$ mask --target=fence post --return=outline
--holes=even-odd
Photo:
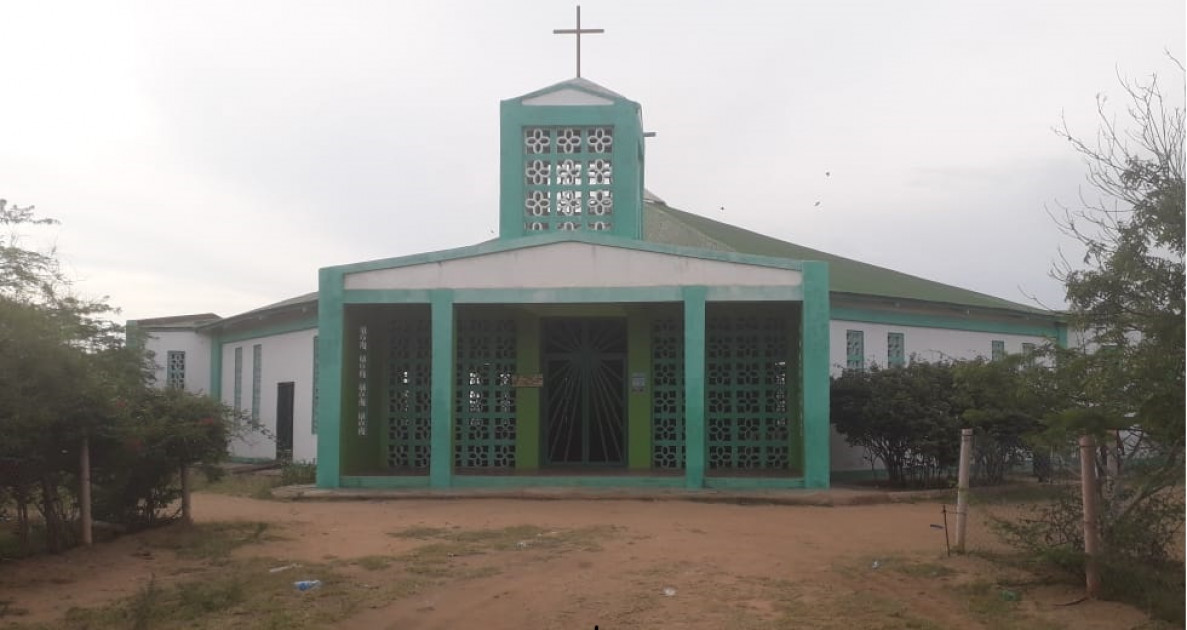
[[[966,547],[969,483],[973,430],[969,428],[961,429],[961,442],[958,473],[957,518],[956,548],[959,553],[964,553]]]
[[[93,533],[91,489],[91,471],[89,449],[89,437],[83,436],[80,452],[80,495],[79,493],[81,536],[83,544],[90,547],[93,543]]]
[[[1085,575],[1087,596],[1094,599],[1098,597],[1100,589],[1100,575],[1098,563],[1099,545],[1099,536],[1097,514],[1097,502],[1098,498],[1094,439],[1090,436],[1081,436],[1079,440],[1081,465],[1081,485],[1082,493],[1085,563]]]

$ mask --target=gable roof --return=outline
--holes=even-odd
[[[772,257],[829,262],[830,293],[904,299],[1057,316],[1055,312],[1025,305],[981,293],[926,279],[802,246],[673,208],[652,195],[644,203],[644,238],[649,241]]]
[[[587,79],[578,77],[559,82],[546,87],[535,90],[527,94],[516,97],[510,100],[524,100],[536,97],[563,89],[576,89],[588,93],[618,101],[635,102],[622,95]]]

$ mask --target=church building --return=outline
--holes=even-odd
[[[843,369],[905,365],[908,361],[1000,356],[1067,336],[1058,314],[795,245],[674,208],[644,188],[645,147],[640,104],[580,76],[501,103],[499,238],[468,247],[322,268],[315,292],[226,318],[210,314],[129,321],[156,356],[161,384],[209,394],[242,413],[244,425],[231,453],[241,459],[316,461],[319,488],[445,488],[563,486],[713,488],[728,489],[821,488],[871,467],[829,427],[829,378]]]

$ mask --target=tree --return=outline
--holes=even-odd
[[[831,421],[851,445],[864,447],[873,458],[885,466],[890,482],[896,485],[918,484],[933,485],[949,476],[959,454],[959,428],[956,421],[959,411],[954,408],[952,398],[952,370],[950,364],[915,361],[904,367],[883,369],[873,365],[869,370],[847,370],[831,381]]]
[[[36,217],[31,207],[20,207],[0,201],[0,223],[15,231],[0,239],[0,495],[7,493],[16,507],[19,535],[29,549],[29,507],[40,512],[47,550],[58,551],[73,543],[76,533],[69,525],[75,514],[80,477],[80,449],[89,442],[100,515],[128,526],[146,526],[171,517],[161,512],[176,496],[178,473],[193,464],[213,463],[225,455],[232,412],[213,399],[177,391],[164,391],[151,387],[151,359],[137,346],[125,345],[122,328],[109,319],[116,311],[103,301],[75,297],[53,254],[23,249],[14,233],[20,226],[53,224],[52,220]]]
[[[1078,435],[1096,436],[1096,484],[1087,491],[1097,497],[1104,594],[1139,601],[1168,619],[1183,621],[1183,563],[1175,542],[1182,527],[1184,458],[1184,236],[1185,230],[1184,105],[1167,101],[1156,76],[1144,80],[1120,80],[1128,101],[1123,122],[1117,122],[1105,97],[1098,97],[1100,128],[1093,142],[1078,139],[1065,124],[1058,132],[1083,157],[1097,198],[1082,198],[1080,208],[1064,208],[1056,220],[1086,251],[1078,268],[1065,261],[1054,273],[1065,282],[1071,327],[1082,337],[1071,349],[1051,349],[1055,369],[1046,377],[1053,403],[1039,438],[1050,446],[1069,450]],[[1038,514],[1004,526],[1009,537],[1021,547],[1075,571],[1083,570],[1083,512],[1078,497],[1069,496],[1041,508]],[[1184,66],[1175,60],[1180,80],[1184,74]]]
[[[1065,284],[1073,327],[1083,331],[1089,350],[1106,349],[1093,355],[1100,360],[1078,366],[1105,381],[1106,386],[1082,396],[1095,407],[1107,407],[1124,417],[1116,423],[1145,432],[1160,446],[1181,453],[1184,439],[1184,236],[1185,228],[1184,111],[1182,105],[1168,105],[1155,76],[1143,81],[1121,81],[1130,103],[1126,109],[1131,124],[1123,128],[1113,119],[1104,97],[1097,98],[1100,127],[1095,142],[1080,141],[1065,125],[1059,132],[1085,160],[1089,181],[1100,195],[1096,201],[1084,200],[1083,207],[1074,210],[1064,209],[1060,223],[1064,231],[1084,246],[1083,268],[1074,269],[1066,264],[1056,271]]]

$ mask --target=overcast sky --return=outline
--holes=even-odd
[[[574,42],[550,31],[573,26],[575,4],[553,0],[453,1],[347,1],[55,2],[0,2],[0,196],[62,221],[26,243],[53,241],[84,294],[107,295],[127,319],[212,311],[225,316],[316,289],[318,267],[468,245],[491,238],[498,225],[498,102],[574,76]],[[1061,287],[1048,274],[1060,246],[1069,246],[1043,210],[1057,202],[1075,203],[1084,180],[1081,160],[1051,130],[1064,117],[1080,136],[1095,134],[1095,96],[1103,92],[1120,102],[1117,76],[1160,74],[1179,104],[1183,85],[1163,51],[1184,59],[1183,0],[850,2],[584,0],[583,25],[608,31],[583,38],[583,76],[643,104],[645,128],[659,134],[648,142],[646,186],[671,205],[793,242],[1024,303],[1033,295],[1052,306],[1063,306]]]

